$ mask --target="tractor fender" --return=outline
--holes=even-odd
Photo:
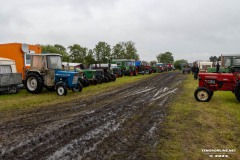
[[[41,76],[45,75],[44,74],[44,73],[39,72],[41,71],[34,71],[28,70],[25,75],[26,75],[26,78],[28,74],[31,73],[37,73]]]
[[[55,88],[56,91],[56,87],[59,85],[63,85],[66,86],[64,82],[61,81],[56,83],[54,88]]]

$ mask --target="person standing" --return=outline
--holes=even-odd
[[[197,66],[196,65],[194,75],[194,79],[197,80],[198,79],[199,67]]]

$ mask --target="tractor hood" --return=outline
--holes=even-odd
[[[200,79],[207,80],[211,80],[226,81],[233,81],[231,80],[235,79],[235,75],[231,73],[200,73],[198,74],[199,78]]]
[[[77,74],[78,76],[78,72],[70,71],[66,71],[58,70],[60,71],[56,71],[55,74],[57,76],[67,77],[73,75]]]

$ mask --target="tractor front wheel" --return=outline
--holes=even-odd
[[[97,78],[98,84],[102,84],[102,80],[99,78]]]
[[[58,95],[63,96],[63,95],[66,96],[67,94],[67,89],[65,85],[61,84],[57,84],[56,89],[56,91]]]
[[[92,82],[93,85],[97,85],[98,83],[97,79],[93,79]]]
[[[197,101],[202,102],[206,102],[210,101],[210,100],[212,97],[213,93],[210,93],[212,92],[208,90],[208,89],[200,87],[201,88],[197,88],[194,93],[194,96]]]
[[[33,93],[35,94],[40,93],[43,89],[44,84],[42,76],[37,73],[33,72],[32,72],[28,73],[28,74],[26,78],[26,88],[29,93]]]
[[[73,88],[72,89],[73,92],[81,92],[83,87],[82,88],[82,84],[79,82],[78,81],[77,87]]]
[[[150,72],[147,68],[144,72],[146,73],[144,74],[150,74]]]

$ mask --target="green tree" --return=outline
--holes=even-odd
[[[209,58],[210,62],[215,62],[219,59],[215,56],[212,56]]]
[[[138,60],[139,59],[139,55],[137,54],[137,50],[135,46],[135,43],[131,41],[129,41],[125,43],[126,53],[125,58],[128,59],[134,59]]]
[[[66,48],[59,44],[52,45],[48,44],[49,45],[41,45],[42,52],[45,53],[54,53],[61,54],[62,56],[63,61],[68,61],[68,58],[69,56],[66,50]]]
[[[161,63],[173,63],[174,61],[174,60],[173,56],[171,52],[164,52],[166,53],[161,53],[156,56],[158,62]]]
[[[72,62],[84,63],[84,60],[87,54],[88,49],[86,47],[82,47],[78,44],[73,44],[75,45],[71,46],[68,47],[70,51],[70,58]]]
[[[125,57],[126,51],[125,47],[124,42],[119,42],[119,43],[114,46],[113,45],[112,54],[112,58],[115,59],[124,59]]]
[[[179,60],[177,60],[173,63],[175,68],[177,69],[181,69],[181,64],[186,63],[188,63],[188,61],[183,59]]]
[[[90,66],[90,64],[95,64],[96,62],[94,58],[94,54],[92,49],[90,49],[87,54],[87,55],[84,59],[84,64],[85,62],[86,66]]]
[[[55,44],[54,47],[58,49],[59,51],[63,51],[66,52],[66,48],[63,46],[59,44]]]
[[[212,56],[209,58],[210,62],[222,61],[221,60],[221,56],[217,57],[218,56]]]
[[[93,50],[95,54],[96,57],[96,61],[99,63],[108,63],[109,59],[110,61],[111,55],[111,49],[110,45],[105,42],[99,42],[95,47]]]

